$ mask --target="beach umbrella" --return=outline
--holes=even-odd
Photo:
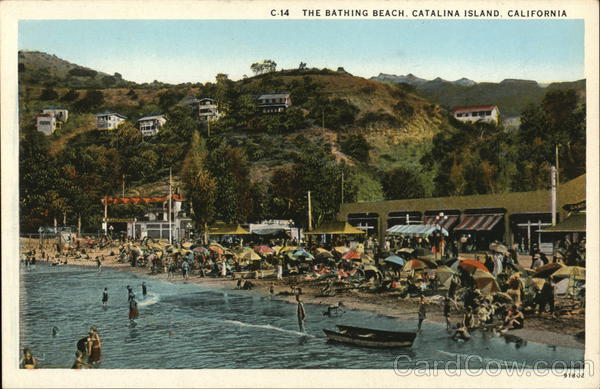
[[[552,277],[567,277],[572,278],[576,280],[585,280],[585,268],[577,266],[564,266],[552,274]]]
[[[543,278],[539,278],[535,277],[530,279],[531,283],[539,290],[542,288],[546,280]]]
[[[405,259],[395,255],[391,255],[384,259],[384,263],[385,262],[400,266],[404,266],[406,262],[406,260]]]
[[[362,255],[362,253],[361,253],[356,250],[351,250],[342,255],[342,258],[346,260],[361,259]]]
[[[299,248],[292,252],[288,252],[288,257],[295,260],[301,259],[310,260],[314,259],[314,256],[306,251],[304,248]]]
[[[404,271],[409,271],[423,269],[433,268],[437,267],[435,264],[430,261],[422,259],[411,259],[406,262],[403,268]]]
[[[247,250],[238,257],[244,260],[250,260],[252,261],[261,260],[261,258],[256,252],[252,250]]]
[[[193,249],[193,251],[201,255],[207,255],[211,252],[209,250],[204,247],[197,247]]]
[[[472,276],[477,288],[484,294],[491,294],[500,290],[495,277],[489,272],[478,269],[477,268]]]
[[[510,295],[504,292],[498,292],[494,293],[494,298],[499,301],[501,302],[508,303],[513,303],[514,301]]]
[[[376,267],[372,265],[364,265],[363,268],[364,273],[366,278],[370,278],[371,277],[367,276],[367,273],[372,273],[379,277],[382,277],[382,274],[380,270]]]
[[[267,246],[263,245],[259,246],[255,246],[254,249],[255,252],[262,255],[267,255],[275,253],[273,252],[275,251],[271,248]]]
[[[224,248],[220,245],[216,244],[212,244],[208,246],[208,248],[209,250],[218,254],[223,255],[225,252]]]
[[[343,254],[350,250],[350,248],[343,246],[337,246],[332,249],[340,254]]]
[[[182,242],[182,247],[186,249],[190,249],[192,245],[192,242],[184,242],[183,244]]]
[[[442,285],[447,288],[450,286],[450,282],[453,276],[456,275],[456,271],[449,267],[445,265],[442,265],[437,267],[436,271],[437,277],[441,285]]]
[[[276,245],[272,247],[273,252],[275,253],[279,253],[279,251],[280,251],[282,247],[280,246]]]
[[[508,254],[508,248],[504,245],[498,242],[494,242],[490,244],[489,247],[490,250],[495,252],[504,254]]]
[[[286,253],[286,252],[295,250],[299,247],[295,246],[285,246],[283,247],[276,253],[281,254]]]
[[[318,258],[333,258],[333,254],[330,252],[326,250],[321,248],[317,248],[317,252],[318,252],[316,256]]]
[[[402,248],[398,250],[397,249],[397,253],[403,253],[412,254],[414,250],[414,249],[406,247],[407,248]]]
[[[535,270],[533,277],[538,278],[544,278],[548,277],[563,267],[563,265],[559,263],[549,263],[542,266]]]
[[[483,263],[479,262],[479,261],[467,259],[464,259],[459,261],[458,266],[468,271],[476,270],[480,270],[489,273],[489,269],[486,268]]]

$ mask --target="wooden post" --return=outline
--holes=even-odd
[[[78,214],[78,236],[81,236],[81,216],[82,215]]]

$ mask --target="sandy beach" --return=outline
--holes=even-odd
[[[414,320],[416,325],[417,319],[418,299],[409,297],[401,298],[397,292],[374,293],[370,291],[337,287],[336,295],[332,297],[319,296],[323,283],[312,281],[302,281],[295,277],[278,280],[274,278],[251,279],[255,287],[245,292],[269,295],[269,288],[273,282],[275,298],[295,303],[295,297],[290,293],[292,284],[302,289],[303,302],[323,305],[323,311],[328,306],[342,302],[345,310],[358,310],[406,321]],[[585,328],[585,319],[584,312],[575,312],[571,315],[558,317],[544,316],[526,317],[525,328],[509,331],[510,335],[529,341],[556,346],[584,349],[584,339],[581,335]],[[133,272],[164,281],[176,283],[194,283],[217,289],[235,289],[237,280],[230,278],[201,277],[194,273],[185,281],[179,272],[173,277],[169,278],[166,273],[151,275],[148,268],[133,267],[128,263],[118,263],[118,255],[109,255],[118,252],[117,247],[87,251],[90,259],[68,258],[68,265],[97,266],[95,257],[104,255],[103,267],[108,267],[126,272]],[[442,314],[441,300],[428,299],[427,320],[445,324],[445,319]],[[462,320],[462,312],[453,309],[450,318],[452,324]],[[25,252],[35,246],[23,239],[20,245]],[[54,251],[45,250],[54,257]]]

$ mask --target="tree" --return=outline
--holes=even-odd
[[[58,99],[58,94],[54,89],[50,88],[47,88],[43,89],[40,95],[40,100],[46,100],[44,101],[50,100],[54,100]]]
[[[104,96],[102,92],[97,90],[91,90],[86,93],[85,97],[77,101],[74,106],[76,110],[85,112],[98,107],[104,103]]]
[[[67,102],[74,101],[79,97],[79,93],[76,91],[72,89],[69,89],[61,98],[61,100]]]
[[[386,200],[404,199],[419,198],[424,196],[424,188],[420,178],[421,176],[419,172],[413,169],[403,167],[399,167],[388,171],[383,174],[382,185]]]
[[[343,138],[340,143],[342,152],[356,159],[361,162],[368,163],[369,159],[369,151],[371,147],[365,137],[359,133],[351,134]]]
[[[307,66],[307,64],[303,62],[300,62],[298,69],[301,70],[305,70]]]
[[[217,189],[217,183],[206,167],[206,148],[201,139],[198,133],[194,131],[189,151],[184,161],[181,173],[184,189],[192,210],[192,216],[196,226],[204,230],[208,223],[212,221],[215,214],[215,204]]]

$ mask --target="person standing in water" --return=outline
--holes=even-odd
[[[138,312],[137,306],[137,302],[134,297],[129,300],[129,319],[133,321],[133,320],[137,319],[139,315]]]
[[[297,316],[298,320],[299,328],[301,332],[304,332],[304,321],[306,318],[306,314],[304,306],[302,301],[299,295],[296,298],[298,304],[297,305]]]
[[[427,311],[423,295],[422,297],[421,295],[420,300],[418,315],[418,328],[419,332],[421,330],[422,322],[425,320]]]
[[[103,258],[102,258],[99,256],[97,256],[96,259],[96,261],[98,272],[101,272],[102,262]]]
[[[135,296],[135,295],[132,289],[129,285],[127,285],[128,295],[128,302],[129,302],[136,297]]]
[[[100,362],[101,354],[101,341],[100,337],[96,328],[92,326],[89,332],[89,336],[90,342],[88,342],[88,363],[93,366],[97,366]]]
[[[147,293],[147,287],[145,282],[142,282],[142,294],[144,298],[146,297]]]
[[[103,292],[102,299],[102,303],[103,307],[107,307],[108,301],[108,292],[106,287],[105,287]]]

